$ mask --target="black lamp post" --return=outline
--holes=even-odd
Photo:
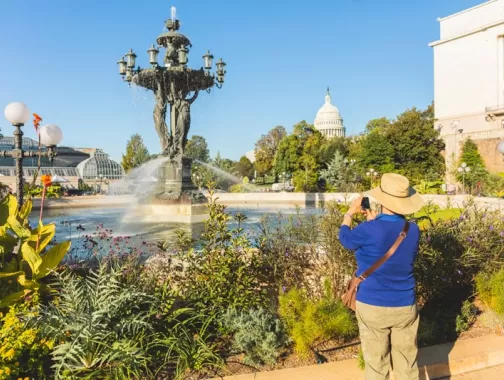
[[[22,140],[23,132],[21,127],[30,119],[31,115],[30,111],[25,104],[18,102],[14,102],[7,105],[4,112],[6,118],[15,128],[14,133],[14,150],[0,151],[0,157],[12,157],[15,162],[16,190],[16,195],[19,209],[23,203],[23,185],[24,181],[23,172],[23,158],[36,156],[40,153],[33,151],[24,151],[22,145]],[[40,138],[40,142],[47,147],[47,151],[40,154],[48,158],[51,163],[57,154],[56,147],[61,141],[63,137],[61,129],[57,125],[49,124],[41,127],[39,131]]]

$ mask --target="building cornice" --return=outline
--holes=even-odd
[[[455,36],[442,40],[435,41],[430,43],[429,44],[430,47],[435,47],[439,45],[459,39],[481,32],[483,32],[491,28],[504,24],[504,20],[500,20],[500,21],[480,27],[476,29],[469,31],[459,35]]]
[[[465,9],[456,13],[440,18],[437,19],[438,22],[441,22],[446,20],[460,15],[488,5],[495,2],[500,1],[498,0],[487,0],[486,2],[476,5],[470,8]]]

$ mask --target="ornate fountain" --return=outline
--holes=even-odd
[[[167,157],[166,163],[160,168],[159,185],[151,198],[143,204],[172,206],[161,210],[156,206],[157,213],[165,215],[175,214],[181,217],[173,219],[183,221],[194,221],[193,216],[201,214],[202,207],[207,201],[191,180],[191,170],[192,160],[183,156],[191,123],[190,112],[191,104],[196,100],[200,91],[210,91],[213,86],[221,88],[224,82],[226,64],[220,59],[216,64],[216,73],[211,73],[213,57],[209,51],[203,56],[204,67],[197,69],[187,68],[189,48],[193,46],[188,38],[179,32],[180,23],[176,16],[176,9],[172,6],[170,19],[165,22],[167,31],[157,37],[158,49],[154,45],[147,51],[152,68],[142,69],[136,66],[136,55],[132,49],[118,62],[119,72],[125,81],[152,91],[156,101],[153,113],[155,127],[161,144],[161,155]],[[165,51],[163,67],[158,64],[159,47],[163,47]],[[166,120],[168,104],[170,111],[170,121],[168,126]]]

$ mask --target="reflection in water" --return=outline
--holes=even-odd
[[[195,224],[155,223],[151,224],[130,222],[126,223],[122,220],[127,209],[123,208],[103,208],[99,209],[92,208],[76,209],[58,209],[45,211],[44,224],[56,223],[56,233],[55,240],[59,242],[68,239],[72,240],[72,250],[75,255],[80,256],[89,249],[85,248],[86,236],[95,236],[105,230],[109,230],[108,238],[101,239],[101,243],[113,242],[115,237],[131,237],[126,241],[129,248],[142,248],[147,242],[152,247],[157,242],[175,242],[176,235],[175,230],[180,229],[185,230],[187,235],[196,238],[200,237],[204,227],[203,223]],[[244,214],[248,217],[243,224],[245,231],[251,233],[257,230],[258,224],[263,216],[276,214],[280,211],[283,215],[296,213],[296,208],[292,206],[287,208],[283,207],[271,206],[266,208],[259,208],[247,209],[243,207],[230,207],[226,210],[232,214],[239,212]],[[319,213],[320,209],[309,208],[301,210],[302,214]],[[34,212],[30,218],[31,225],[35,227],[38,219]],[[235,225],[234,220],[230,225]]]

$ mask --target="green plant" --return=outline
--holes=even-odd
[[[209,217],[205,222],[204,231],[197,245],[200,249],[181,247],[175,252],[174,257],[184,263],[183,271],[173,278],[173,286],[180,290],[180,295],[190,301],[194,307],[201,311],[205,310],[210,315],[216,315],[224,313],[228,308],[248,308],[263,305],[266,301],[264,286],[261,281],[261,267],[258,252],[252,246],[248,237],[244,232],[242,224],[246,217],[238,212],[234,217],[225,212],[225,206],[217,203],[210,188],[211,199],[208,207]],[[230,225],[234,222],[235,226]]]
[[[239,311],[232,309],[228,310],[222,319],[222,323],[226,331],[233,335],[233,348],[239,352],[244,354],[244,363],[249,365],[256,366],[267,364],[271,365],[275,363],[279,354],[279,349],[285,347],[289,340],[284,326],[282,322],[275,314],[263,308],[257,309],[250,309],[246,311]]]
[[[504,268],[492,274],[484,272],[479,273],[476,278],[476,287],[480,297],[487,306],[500,316],[504,318]]]
[[[467,300],[463,303],[460,313],[456,316],[456,332],[459,334],[467,330],[473,325],[476,320],[478,310],[471,301]]]
[[[242,184],[235,184],[229,187],[229,192],[234,193],[242,193],[246,191],[245,188],[246,187]]]
[[[301,356],[307,356],[312,348],[316,347],[316,344],[328,339],[337,338],[346,338],[355,336],[357,329],[356,323],[349,311],[339,300],[335,300],[327,289],[325,296],[318,301],[308,297],[304,291],[297,289],[292,289],[287,293],[280,296],[280,301],[279,314],[285,321],[291,337],[295,344],[295,349]]]
[[[39,290],[41,286],[39,280],[45,277],[57,267],[71,246],[70,241],[63,242],[46,249],[51,242],[55,234],[55,224],[43,225],[40,221],[36,229],[32,229],[27,221],[32,208],[31,200],[26,201],[20,209],[14,196],[9,195],[0,202],[0,253],[1,257],[0,280],[7,281],[7,285],[1,289],[0,294],[3,298],[0,301],[0,308],[8,305],[21,299],[30,293]],[[17,285],[12,282],[17,279]],[[18,250],[15,254],[15,246]]]
[[[38,379],[47,379],[52,378],[50,368],[51,363],[50,352],[54,345],[54,341],[49,339],[45,339],[41,333],[40,329],[27,326],[24,320],[37,316],[38,310],[37,306],[38,300],[36,296],[29,301],[19,304],[10,307],[8,312],[4,315],[0,314],[0,379],[5,380],[13,378],[26,377]]]
[[[195,371],[200,372],[212,369],[223,368],[223,361],[219,354],[219,345],[216,341],[216,335],[211,328],[214,317],[195,312],[193,309],[184,309],[172,316],[170,322],[172,322],[171,327],[166,333],[158,334],[160,337],[153,342],[152,348],[160,352],[164,353],[164,358],[163,363],[159,372],[167,366],[168,372],[173,372],[175,379],[181,379]]]
[[[365,368],[365,362],[363,353],[362,348],[359,348],[358,357],[357,356],[358,363],[358,367],[360,370],[364,370]]]
[[[63,188],[58,184],[54,184],[52,185],[47,187],[45,197],[48,198],[60,198],[63,194]],[[43,186],[29,186],[27,183],[24,188],[24,192],[30,197],[42,197],[43,190]]]
[[[37,326],[45,334],[57,342],[52,353],[54,373],[56,379],[77,377],[90,379],[101,378],[107,379],[138,378],[149,373],[149,358],[146,353],[144,338],[151,330],[147,312],[149,305],[154,300],[151,296],[138,290],[135,286],[122,282],[122,268],[107,268],[103,265],[96,272],[91,270],[85,278],[67,271],[56,275],[55,281],[51,284],[51,288],[56,297],[48,306],[42,308],[40,315],[35,321]]]

